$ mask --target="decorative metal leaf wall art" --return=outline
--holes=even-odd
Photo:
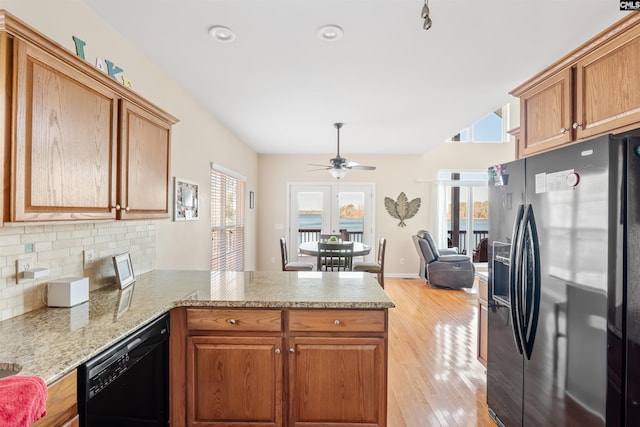
[[[403,227],[407,226],[403,220],[411,218],[418,212],[421,204],[421,198],[416,198],[408,202],[407,196],[402,191],[395,202],[391,197],[385,197],[385,207],[391,216],[400,220],[398,226]]]

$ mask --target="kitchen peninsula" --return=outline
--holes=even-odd
[[[171,377],[172,425],[178,426],[198,422],[215,426],[214,410],[207,406],[205,399],[214,380],[197,371],[207,365],[207,358],[215,354],[217,367],[244,351],[247,360],[258,360],[258,366],[266,371],[270,368],[274,384],[271,390],[279,394],[255,400],[272,404],[267,410],[273,419],[264,425],[294,425],[297,419],[320,420],[327,416],[338,416],[344,424],[386,426],[387,310],[395,305],[368,273],[281,272],[159,271],[138,275],[132,289],[119,290],[115,285],[90,292],[90,302],[71,308],[43,308],[0,323],[0,369],[21,369],[19,374],[41,376],[49,385],[61,378],[95,355],[113,345],[132,332],[166,312],[171,314]],[[261,379],[245,375],[230,378],[245,383]],[[344,399],[338,390],[353,393],[353,399]],[[308,395],[309,387],[318,391],[316,396]],[[221,391],[234,390],[238,387],[226,387]],[[325,402],[328,397],[341,402]],[[345,406],[345,400],[358,408]]]

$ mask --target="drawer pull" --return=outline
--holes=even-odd
[[[336,319],[335,321],[334,319],[334,325],[336,326],[340,326],[341,323],[340,320]]]
[[[237,324],[237,320],[235,319],[230,319],[229,322],[230,324],[235,325]]]
[[[275,350],[275,354],[280,354],[281,352],[280,348],[276,348]]]
[[[291,347],[289,350],[289,353],[294,354],[295,352],[295,348]]]

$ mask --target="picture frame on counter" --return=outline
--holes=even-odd
[[[116,281],[121,290],[135,282],[135,276],[130,256],[131,255],[127,252],[112,257],[114,266]]]
[[[199,220],[199,184],[185,179],[174,177],[174,221],[180,221]]]

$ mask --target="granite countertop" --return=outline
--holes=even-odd
[[[362,309],[391,308],[395,305],[370,274],[355,272],[328,273],[324,272],[226,272],[157,270],[137,276],[134,284],[122,291],[114,285],[90,292],[89,301],[71,308],[44,308],[0,322],[0,369],[21,368],[20,375],[39,375],[49,384],[66,374],[137,329],[173,308],[183,306],[273,308],[345,308]]]

